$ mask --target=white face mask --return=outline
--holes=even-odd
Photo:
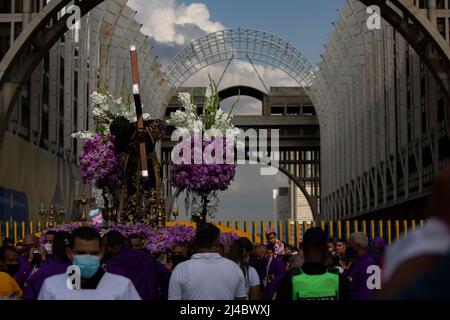
[[[52,254],[53,252],[52,244],[50,243],[45,243],[44,246],[44,248],[48,254]]]

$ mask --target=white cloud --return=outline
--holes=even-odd
[[[142,31],[155,39],[157,42],[181,45],[193,40],[197,37],[196,32],[183,32],[179,30],[188,25],[196,27],[205,33],[209,33],[221,30],[225,28],[220,22],[211,21],[208,7],[202,3],[193,3],[189,5],[184,4],[178,5],[175,0],[129,0],[128,5],[137,11],[137,19],[143,24]]]
[[[205,4],[199,3],[194,3],[188,6],[180,6],[177,10],[177,17],[174,23],[178,25],[190,24],[197,25],[199,28],[207,33],[215,32],[224,29],[224,26],[219,22],[214,22],[210,20],[210,14],[208,8]]]
[[[219,89],[223,89],[231,86],[244,85],[253,87],[265,92],[266,90],[256,73],[253,67],[249,61],[241,60],[236,60],[231,63],[220,84]],[[282,70],[269,66],[257,64],[255,66],[264,82],[265,85],[270,89],[271,86],[283,86],[287,87],[292,86],[298,86],[297,82],[291,78]],[[204,86],[209,83],[208,74],[217,81],[220,79],[226,67],[227,62],[211,65],[202,70],[187,80],[183,86]]]

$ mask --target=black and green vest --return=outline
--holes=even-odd
[[[318,275],[310,275],[306,274],[300,269],[300,274],[292,276],[293,300],[339,300],[339,275],[328,271],[326,273]]]

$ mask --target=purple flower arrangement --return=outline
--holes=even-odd
[[[84,183],[89,184],[95,181],[102,185],[113,187],[121,184],[121,171],[115,156],[114,136],[109,134],[106,138],[97,132],[93,137],[86,142],[80,155],[80,162],[81,176]]]
[[[171,186],[186,189],[196,192],[224,191],[228,189],[236,173],[237,164],[226,164],[226,156],[230,151],[230,145],[226,143],[225,139],[222,139],[202,142],[202,150],[197,149],[194,142],[195,136],[190,139],[191,147],[191,155],[183,155],[183,148],[178,156],[183,159],[183,163],[179,164],[173,164],[171,167]],[[215,150],[223,150],[222,154],[216,157],[223,159],[223,163],[216,163],[212,161],[207,163],[203,159],[202,164],[195,164],[195,152],[203,156],[203,152],[207,148],[211,151],[211,156],[215,157]],[[188,141],[181,142],[184,143],[189,143],[189,139]]]
[[[178,243],[189,243],[193,238],[195,234],[195,228],[188,226],[180,225],[170,226],[158,229],[141,223],[129,224],[125,225],[121,224],[109,223],[108,225],[102,226],[95,224],[88,224],[103,235],[112,230],[117,230],[125,236],[127,237],[134,234],[140,234],[144,240],[145,247],[153,254],[164,253],[173,248],[174,245]],[[72,224],[59,225],[51,230],[60,231],[72,232],[81,226],[87,224],[77,223],[70,223]],[[221,232],[221,242],[226,245],[230,246],[233,241],[239,237],[235,234]]]

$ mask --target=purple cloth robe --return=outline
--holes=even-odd
[[[266,257],[253,263],[252,265],[256,270],[260,278],[261,284],[265,290],[264,284],[266,275],[267,272],[267,276],[273,276],[273,280],[274,279],[282,275],[286,272],[286,266],[283,260],[280,259],[273,256],[271,262],[269,257]],[[270,265],[268,266],[269,261],[270,261]]]
[[[348,279],[349,283],[349,287],[352,300],[367,300],[371,298],[374,292],[368,288],[367,283],[367,279],[371,276],[367,272],[369,266],[377,265],[369,253],[364,254],[355,258],[352,262],[351,266],[346,275]]]
[[[15,276],[14,277],[14,278],[19,285],[20,287],[24,288],[25,285],[33,270],[35,266],[31,263],[28,262],[28,254],[22,254],[19,258],[19,270]]]
[[[56,259],[51,259],[42,264],[41,268],[37,272],[30,276],[25,286],[24,291],[24,300],[37,300],[41,288],[45,280],[50,277],[59,274],[66,273],[67,269],[72,263],[69,261],[63,261]]]
[[[285,273],[283,273],[275,278],[265,289],[262,296],[261,300],[265,301],[269,300],[273,300],[273,298],[275,294],[278,290],[281,283],[285,275]]]
[[[106,270],[111,273],[124,276],[131,280],[140,296],[144,300],[154,300],[167,299],[168,292],[168,288],[171,272],[149,254],[141,250],[137,250],[125,247],[118,253],[107,263]]]

